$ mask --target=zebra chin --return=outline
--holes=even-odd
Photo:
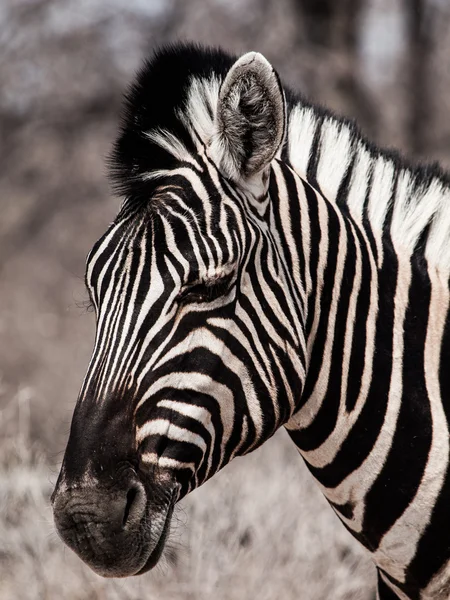
[[[163,552],[169,532],[172,515],[177,496],[178,486],[167,478],[163,481],[145,485],[133,469],[129,468],[118,480],[106,485],[92,478],[87,478],[70,486],[62,481],[58,482],[52,497],[54,520],[59,536],[93,571],[104,577],[125,577],[142,574],[152,569],[158,562]]]

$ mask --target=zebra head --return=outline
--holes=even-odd
[[[290,258],[282,254],[283,210],[272,165],[283,144],[286,118],[285,97],[276,73],[263,56],[251,52],[236,60],[220,52],[185,46],[163,50],[147,63],[128,94],[122,129],[111,158],[113,175],[125,199],[118,217],[88,255],[85,281],[96,312],[97,330],[93,354],[76,406],[63,463],[53,497],[55,523],[63,540],[97,572],[108,577],[141,574],[155,565],[163,549],[175,503],[237,456],[255,449],[289,419],[301,391],[304,371],[303,292],[292,279]]]

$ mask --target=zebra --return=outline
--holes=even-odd
[[[158,50],[146,61],[126,96],[121,128],[110,157],[111,178],[123,202],[117,217],[87,256],[86,285],[96,314],[97,328],[93,352],[75,409],[66,450],[52,499],[55,524],[61,539],[98,573],[109,578],[137,575],[154,568],[163,551],[175,504],[236,457],[253,451],[284,426],[333,510],[351,534],[369,551],[377,569],[379,599],[441,599],[450,597],[450,485],[449,457],[450,377],[446,366],[450,353],[449,284],[450,260],[450,179],[438,166],[418,166],[367,141],[355,124],[313,104],[284,86],[271,64],[257,51],[235,57],[222,50],[178,43]]]

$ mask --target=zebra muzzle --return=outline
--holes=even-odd
[[[167,481],[162,485],[156,482],[146,488],[134,471],[130,469],[127,477],[123,478],[112,486],[103,484],[92,479],[69,486],[59,481],[53,496],[53,508],[55,524],[60,537],[74,552],[98,574],[107,577],[124,577],[140,574],[154,567],[161,556],[169,530],[175,497]]]

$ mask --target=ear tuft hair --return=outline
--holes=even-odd
[[[278,76],[268,61],[260,53],[250,52],[238,59],[228,72],[220,90],[213,137],[210,146],[212,155],[225,175],[236,181],[248,180],[268,167],[283,142],[285,127],[286,112],[284,95]]]

